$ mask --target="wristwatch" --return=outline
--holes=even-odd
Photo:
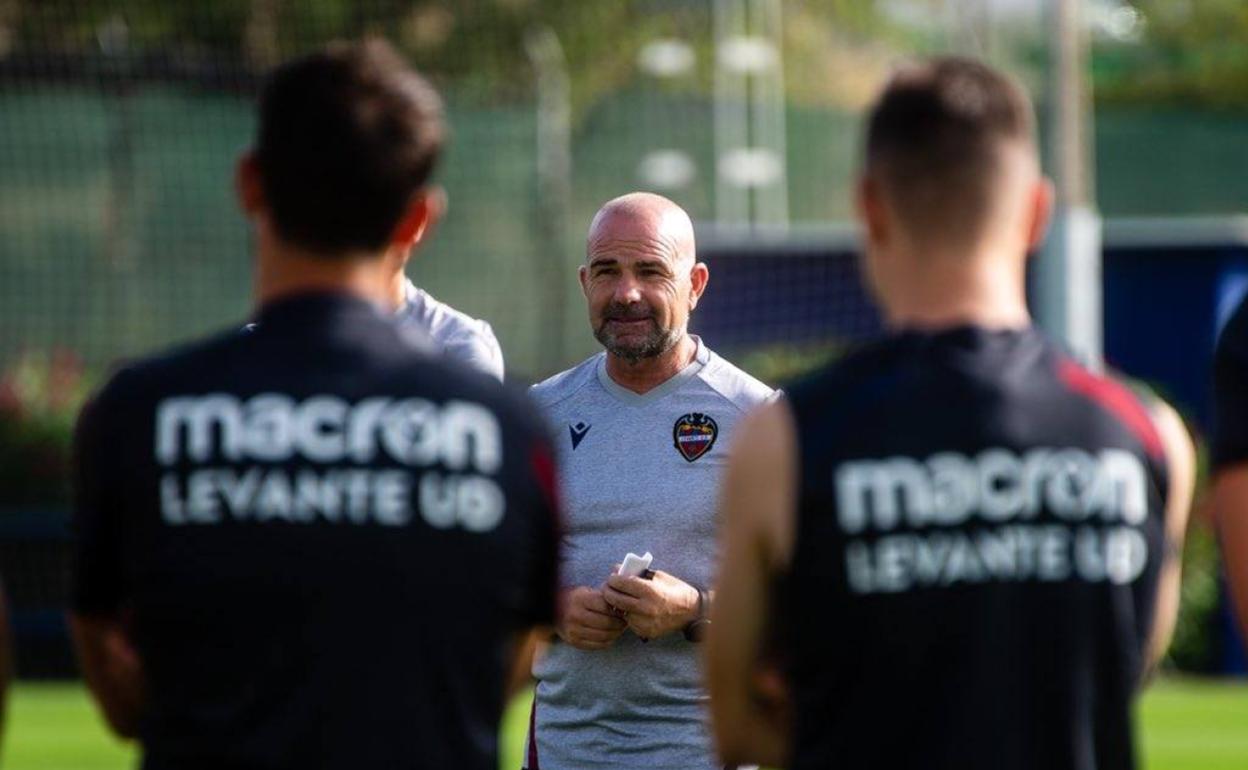
[[[712,624],[709,618],[710,603],[708,592],[703,588],[694,586],[698,593],[698,599],[696,617],[684,627],[683,632],[684,637],[688,642],[698,643],[703,642]]]

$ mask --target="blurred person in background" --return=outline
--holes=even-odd
[[[1051,187],[1041,174],[1030,103],[1019,85],[976,61],[948,58],[908,65],[895,74],[870,113],[857,205],[865,242],[864,270],[892,331],[886,337],[817,372],[747,419],[738,432],[721,496],[724,555],[708,653],[715,732],[724,760],[808,768],[852,767],[1047,770],[1100,770],[1135,767],[1132,703],[1143,680],[1168,643],[1178,605],[1180,553],[1195,478],[1192,440],[1173,409],[1085,368],[1033,327],[1024,298],[1026,256],[1042,239],[1051,206]],[[775,709],[752,685],[762,655],[778,654],[789,684],[790,709]]]
[[[1234,603],[1242,639],[1248,639],[1248,298],[1240,305],[1222,330],[1217,344],[1214,367],[1215,427],[1210,459],[1213,488],[1213,502],[1228,584]]]
[[[561,567],[561,619],[554,637],[533,668],[538,681],[525,760],[526,770],[583,770],[587,768],[706,770],[721,767],[711,747],[698,647],[708,628],[715,550],[714,501],[728,443],[745,411],[771,397],[774,391],[712,352],[701,339],[688,333],[688,321],[709,281],[708,267],[697,260],[693,227],[687,214],[671,200],[648,193],[632,193],[606,203],[594,218],[588,234],[586,263],[578,270],[593,332],[605,351],[533,387],[531,393],[549,418],[560,459],[560,489],[566,515],[565,557]],[[640,577],[611,574],[627,553],[653,553],[653,572]]]
[[[230,331],[123,368],[82,411],[76,436],[75,557],[71,627],[86,682],[114,731],[142,742],[145,768],[497,768],[497,734],[517,641],[554,621],[557,552],[551,450],[528,402],[485,375],[446,362],[396,325],[389,315],[394,266],[421,240],[437,210],[428,182],[444,136],[441,101],[433,89],[384,42],[332,45],[277,69],[262,90],[257,145],[237,166],[237,192],[257,239],[257,325],[248,335]]]
[[[472,317],[438,300],[423,289],[416,286],[406,275],[405,269],[412,251],[396,252],[391,256],[393,274],[389,288],[389,299],[399,321],[425,333],[439,352],[502,381],[504,377],[504,363],[501,348],[489,323]],[[430,214],[427,227],[431,228],[445,214],[446,196],[442,188],[432,188],[428,197]]]
[[[389,273],[387,301],[401,325],[425,335],[430,346],[439,353],[502,381],[504,377],[504,362],[501,348],[490,324],[484,320],[476,319],[438,300],[414,283],[405,272],[414,251],[426,243],[431,233],[446,212],[447,200],[445,190],[439,186],[428,185],[425,194],[426,220],[421,231],[414,234],[412,248],[405,250],[394,250],[386,257]],[[255,324],[248,324],[248,330],[255,330]]]
[[[504,378],[504,362],[501,348],[488,322],[474,318],[438,300],[424,290],[416,286],[406,274],[405,269],[415,248],[426,241],[430,231],[445,211],[445,193],[440,187],[432,187],[428,193],[428,222],[422,232],[418,233],[412,249],[407,251],[395,250],[388,258],[390,277],[387,290],[387,300],[398,322],[404,327],[420,334],[430,348],[447,357],[489,375],[502,382]],[[249,323],[246,328],[252,332],[257,328],[256,323]]]

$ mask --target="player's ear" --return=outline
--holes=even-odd
[[[412,197],[402,217],[396,226],[391,240],[393,244],[407,248],[418,246],[424,240],[445,211],[446,205],[445,191],[439,187],[422,188]]]
[[[861,224],[868,244],[882,244],[887,242],[889,234],[888,216],[879,183],[867,174],[863,174],[856,185],[855,202],[856,213]]]
[[[261,176],[258,161],[253,151],[248,151],[240,157],[236,163],[235,172],[235,193],[241,209],[250,218],[262,213],[265,208],[265,201]]]
[[[445,188],[439,185],[432,185],[426,189],[428,204],[430,208],[430,218],[425,233],[425,237],[427,238],[431,229],[443,220],[448,209],[448,198]]]
[[[1027,244],[1030,251],[1035,251],[1042,245],[1047,235],[1051,221],[1055,200],[1055,191],[1053,183],[1047,178],[1042,177],[1034,183],[1029,202]]]
[[[709,268],[705,263],[699,262],[695,262],[691,269],[690,277],[691,281],[691,287],[690,310],[696,308],[701,296],[705,290],[709,281]]]

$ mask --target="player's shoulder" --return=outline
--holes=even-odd
[[[1027,377],[1025,391],[1012,390],[1027,408],[1042,417],[1051,415],[1056,423],[1060,414],[1065,431],[1093,445],[1113,445],[1124,440],[1160,463],[1165,457],[1165,442],[1159,428],[1159,419],[1171,408],[1145,383],[1083,356],[1041,330],[1032,327],[1027,334],[1027,365],[1020,372]]]
[[[571,368],[567,369],[531,386],[528,393],[541,408],[548,409],[574,396],[595,381],[600,360],[606,354],[600,352]]]
[[[885,390],[878,385],[881,381],[891,379],[899,358],[896,342],[888,337],[859,343],[850,347],[833,360],[816,367],[784,384],[784,396],[789,403],[800,404],[811,402],[826,406],[852,403],[854,391],[859,390],[882,394]]]
[[[490,324],[437,299],[426,291],[408,282],[408,306],[399,314],[399,322],[402,327],[416,328],[428,335],[435,345],[448,355],[490,375],[501,382],[504,374],[502,349]]]
[[[230,364],[222,355],[234,339],[246,335],[246,331],[235,328],[210,337],[178,345],[149,356],[117,362],[104,382],[94,390],[84,405],[78,419],[79,431],[92,430],[110,431],[114,434],[132,429],[155,404],[168,395],[193,390],[204,372],[217,371]]]
[[[159,393],[195,382],[207,372],[220,371],[219,367],[230,365],[231,355],[237,348],[248,345],[249,329],[235,327],[209,336],[178,344],[148,356],[121,361],[115,367],[112,374],[97,393],[96,399],[111,399],[130,400],[146,395]]]
[[[478,327],[470,333],[456,335],[442,342],[444,354],[462,362],[500,382],[504,380],[504,361],[501,347],[488,323],[484,321],[477,321]]]
[[[439,342],[476,343],[483,346],[497,348],[498,342],[492,327],[487,321],[475,317],[438,299],[426,291],[413,286],[409,295],[409,302],[412,312],[402,316],[401,322],[423,325]]]
[[[1111,424],[1130,433],[1141,444],[1148,454],[1160,459],[1164,456],[1164,441],[1158,426],[1159,418],[1172,408],[1149,386],[1120,372],[1095,368],[1055,344],[1052,355],[1053,369],[1058,383],[1070,398],[1083,404],[1087,416],[1083,423],[1090,429],[1096,429],[1098,424]]]
[[[707,348],[707,362],[698,375],[699,379],[732,405],[743,412],[775,398],[776,390]]]

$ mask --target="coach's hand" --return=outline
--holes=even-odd
[[[586,586],[563,590],[560,595],[561,613],[556,632],[561,639],[574,647],[584,650],[600,650],[609,647],[627,628],[626,622],[617,615],[605,601],[601,591]]]
[[[601,591],[607,603],[625,616],[628,626],[642,639],[655,639],[680,630],[697,617],[698,593],[696,588],[663,571],[655,571],[652,579],[647,580],[636,577],[628,577],[612,574]]]

